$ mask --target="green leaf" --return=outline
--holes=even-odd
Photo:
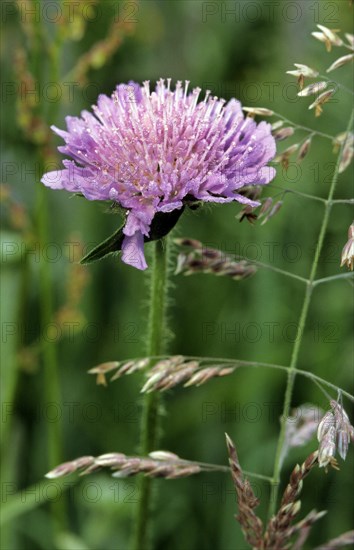
[[[80,260],[80,264],[88,264],[99,260],[110,254],[120,252],[124,237],[123,230],[124,224],[105,240],[98,245]],[[173,228],[182,214],[184,209],[184,206],[180,209],[167,213],[160,212],[156,213],[152,221],[149,236],[144,238],[144,242],[151,242],[162,238],[168,234]]]
[[[80,260],[80,264],[86,264],[94,262],[101,259],[109,254],[120,251],[121,247],[124,237],[123,231],[124,223],[119,229],[115,231],[112,235],[98,245]]]

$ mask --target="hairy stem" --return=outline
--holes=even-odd
[[[318,264],[322,249],[332,206],[332,202],[338,178],[341,154],[339,154],[333,176],[324,210],[324,214],[319,234],[318,241],[307,285],[299,321],[297,337],[292,352],[290,366],[288,373],[280,431],[276,452],[271,487],[271,495],[269,509],[269,516],[273,515],[276,507],[282,464],[282,452],[285,440],[286,432],[286,422],[289,415],[293,390],[295,379],[299,353],[310,304],[313,288],[313,284],[315,280]],[[352,125],[354,116],[353,110],[347,130],[348,132]],[[343,149],[343,144],[341,150]]]
[[[162,354],[165,350],[166,338],[166,313],[168,270],[168,238],[154,242],[154,255],[152,267],[151,279],[147,349],[147,355],[150,357]],[[159,437],[159,410],[161,405],[159,392],[153,392],[145,395],[145,400],[142,421],[141,444],[141,454],[146,457],[150,451],[156,450]],[[152,479],[144,476],[141,480],[135,535],[132,548],[136,550],[145,550],[149,547],[150,525],[150,516],[152,505]]]

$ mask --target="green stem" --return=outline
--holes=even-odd
[[[354,200],[353,198],[351,199],[342,199],[332,200],[332,204],[343,204],[352,205],[354,204]]]
[[[164,241],[160,240],[154,242],[154,255],[152,267],[150,297],[147,353],[148,357],[164,354],[166,342],[166,312],[168,272],[168,238]],[[159,424],[160,396],[159,392],[152,392],[145,396],[142,424],[141,443],[141,454],[146,457],[149,452],[157,449],[160,428]],[[135,536],[132,546],[133,550],[144,550],[149,547],[150,529],[150,516],[152,505],[152,479],[145,477],[141,479]]]
[[[323,278],[315,280],[313,284],[314,287],[320,284],[331,282],[335,280],[346,279],[353,279],[354,275],[350,272],[346,273],[343,273]]]
[[[302,125],[299,125],[282,115],[278,113],[274,112],[273,111],[274,116],[278,117],[285,122],[291,125],[296,129],[303,130],[315,135],[317,135],[323,137],[332,141],[335,139],[335,136],[330,135],[313,129]]]
[[[37,228],[41,252],[39,273],[40,285],[40,298],[41,332],[42,335],[47,333],[53,318],[53,296],[52,277],[50,265],[42,255],[48,240],[48,207],[46,197],[46,189],[41,183],[37,183]],[[42,343],[41,347],[44,366],[44,370],[45,396],[48,402],[60,403],[60,387],[58,373],[58,363],[55,343],[49,339],[42,336]],[[62,461],[60,423],[53,423],[48,425],[48,460],[50,467],[57,465]]]
[[[338,156],[337,161],[324,211],[324,215],[321,226],[318,241],[307,285],[299,322],[297,337],[293,348],[290,365],[288,373],[280,431],[275,458],[271,488],[271,495],[269,509],[269,517],[274,514],[276,507],[282,464],[282,452],[286,435],[286,422],[289,415],[293,390],[296,374],[299,352],[309,309],[314,282],[327,228],[332,206],[332,202],[338,178],[341,155],[344,143],[342,145],[341,150]],[[347,131],[348,133],[353,123],[354,114],[353,110],[348,126]]]
[[[43,336],[48,330],[53,320],[54,307],[53,302],[54,289],[51,268],[43,253],[48,242],[49,228],[47,190],[42,183],[36,181],[36,209],[37,231],[40,253],[39,273],[40,289],[39,295],[41,327],[41,349],[44,368],[44,377],[45,397],[48,402],[61,404],[61,396],[57,354],[56,343]],[[49,47],[51,53],[50,76],[51,81],[58,82],[60,69],[59,60],[60,44],[58,40],[59,33],[58,29],[51,44],[48,43],[42,16],[35,21],[39,38],[40,52],[36,52],[38,57]],[[48,458],[49,468],[62,462],[62,436],[60,423],[52,423],[47,425]],[[44,102],[39,105],[39,116],[50,123],[54,123],[59,105],[58,101],[51,103],[47,114],[44,110]],[[65,505],[63,501],[53,503],[54,516],[57,521],[56,527],[64,528],[66,522]],[[37,151],[41,173],[45,172],[46,149],[47,143],[39,143]],[[39,63],[36,76],[40,86],[43,82],[43,63]],[[38,9],[40,2],[36,1]]]
[[[52,275],[50,265],[42,255],[48,240],[48,219],[47,190],[42,183],[37,183],[37,232],[39,241],[40,257],[39,273],[40,293],[41,347],[43,367],[45,399],[49,403],[62,404],[61,395],[56,342],[42,336],[47,333],[53,319],[53,290]],[[63,461],[63,440],[60,422],[48,423],[45,427],[47,434],[47,457],[49,468],[59,464]],[[56,502],[51,503],[53,518],[53,528],[54,532],[65,529],[67,525],[67,515],[66,508],[67,502],[64,497]]]
[[[49,264],[44,257],[43,252],[48,240],[48,216],[47,191],[42,183],[36,182],[36,211],[37,229],[40,251],[39,277],[40,281],[40,300],[41,334],[45,334],[53,318],[53,291],[51,270]],[[51,402],[60,403],[60,389],[58,373],[58,364],[55,343],[43,338],[41,348],[44,365],[44,379],[46,398]],[[48,435],[48,462],[51,467],[61,462],[61,437],[58,423],[54,423],[49,426]],[[45,31],[42,17],[37,17],[35,21],[35,25],[37,42],[34,57],[39,59],[48,46],[45,37]],[[50,77],[52,81],[58,81],[59,69],[59,51],[50,66]],[[39,163],[40,173],[44,173],[45,165],[45,157],[42,144],[38,144],[37,153]],[[40,86],[43,79],[43,63],[39,63],[36,67],[35,76]],[[53,118],[49,121],[54,123],[54,118],[59,102],[55,102],[51,112]],[[45,118],[43,101],[39,106],[38,116]],[[41,7],[40,1],[35,0],[37,10]]]
[[[272,271],[288,277],[294,279],[295,279],[303,283],[308,283],[307,279],[300,276],[287,271],[276,267],[271,265],[271,264],[264,263],[259,261],[250,259],[246,257],[239,256],[237,258],[246,260],[247,261],[255,265]]]
[[[299,196],[325,204],[327,203],[327,199],[323,198],[313,195],[297,191],[292,189],[286,188],[281,187],[276,185],[268,184],[268,187],[271,188],[277,189],[284,192],[284,194],[290,193]],[[350,205],[354,204],[354,199],[336,199],[331,201],[332,205],[337,204],[345,204]]]

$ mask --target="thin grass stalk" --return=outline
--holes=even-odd
[[[319,260],[321,253],[332,207],[332,202],[338,178],[341,154],[344,144],[342,144],[341,150],[338,155],[336,164],[333,176],[324,210],[324,214],[314,257],[307,285],[299,322],[297,336],[293,349],[288,373],[280,431],[276,452],[272,479],[269,509],[269,517],[273,516],[276,508],[282,464],[282,451],[286,435],[286,421],[289,416],[299,354],[301,344],[308,313]],[[354,117],[354,111],[353,109],[348,125],[347,132],[349,132],[352,126]]]
[[[60,404],[60,386],[59,382],[57,352],[55,343],[46,339],[41,346],[44,371],[45,399],[49,402]],[[40,304],[41,331],[46,331],[53,319],[53,291],[51,270],[47,261],[41,257],[39,275],[40,285],[40,292],[39,296]],[[40,250],[43,251],[48,240],[48,209],[46,193],[45,187],[38,183],[36,201],[37,213],[36,217],[37,221],[37,228]],[[55,465],[62,460],[62,448],[60,428],[60,423],[52,423],[47,426],[48,450],[48,461],[50,465]]]
[[[151,268],[150,295],[147,349],[148,358],[165,353],[166,339],[166,317],[168,274],[168,238],[154,242],[153,261]],[[160,425],[159,412],[162,406],[160,393],[156,391],[145,395],[144,407],[142,416],[140,452],[145,457],[152,451],[158,448]],[[149,546],[151,531],[152,485],[152,479],[145,477],[141,479],[138,508],[132,550],[146,550]]]
[[[36,182],[36,210],[37,232],[39,242],[40,256],[39,274],[40,286],[39,298],[40,302],[40,309],[41,329],[46,331],[53,318],[54,309],[53,304],[53,285],[50,264],[42,257],[42,253],[48,240],[49,232],[49,225],[47,191],[40,182]],[[42,342],[42,357],[44,365],[44,377],[45,395],[48,402],[61,403],[56,343],[47,339]],[[48,463],[53,466],[62,460],[62,435],[59,423],[52,423],[47,428]],[[52,46],[55,53],[52,57],[50,75],[52,82],[59,82],[59,55],[60,43],[55,39]],[[46,48],[42,17],[35,18],[39,44],[38,51],[34,51],[34,56],[42,55]],[[65,510],[63,502],[53,503],[54,516],[62,528],[65,521]],[[37,153],[40,167],[40,173],[44,172],[45,166],[45,160],[43,149],[39,144]],[[43,83],[43,64],[36,61],[37,70],[35,75],[41,88]],[[50,118],[53,123],[58,107],[58,102],[51,103]],[[41,104],[39,116],[46,117]]]
[[[292,125],[295,129],[303,130],[308,132],[314,135],[317,135],[330,140],[333,141],[334,137],[334,136],[321,132],[305,126],[301,125],[295,123],[289,119],[278,113],[274,112],[274,116],[281,119],[282,120],[287,123]]]

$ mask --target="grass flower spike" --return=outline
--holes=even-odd
[[[123,261],[139,269],[147,269],[144,254],[144,240],[152,240],[150,233],[152,223],[156,215],[167,215],[176,210],[182,213],[184,206],[197,201],[220,203],[234,201],[255,206],[259,204],[239,193],[244,186],[266,184],[274,178],[275,169],[266,165],[274,157],[276,148],[270,125],[264,121],[257,124],[252,117],[245,117],[239,102],[232,98],[228,103],[206,92],[204,100],[198,103],[201,88],[196,88],[188,94],[188,82],[183,86],[179,80],[173,92],[170,88],[171,79],[157,81],[156,91],[150,91],[149,82],[144,82],[143,86],[133,83],[118,85],[111,97],[100,95],[97,106],[93,106],[94,115],[84,110],[80,117],[66,117],[67,131],[51,127],[66,143],[58,150],[73,159],[63,161],[64,169],[45,174],[41,181],[48,187],[82,194],[89,200],[114,201],[127,211],[121,247]]]

